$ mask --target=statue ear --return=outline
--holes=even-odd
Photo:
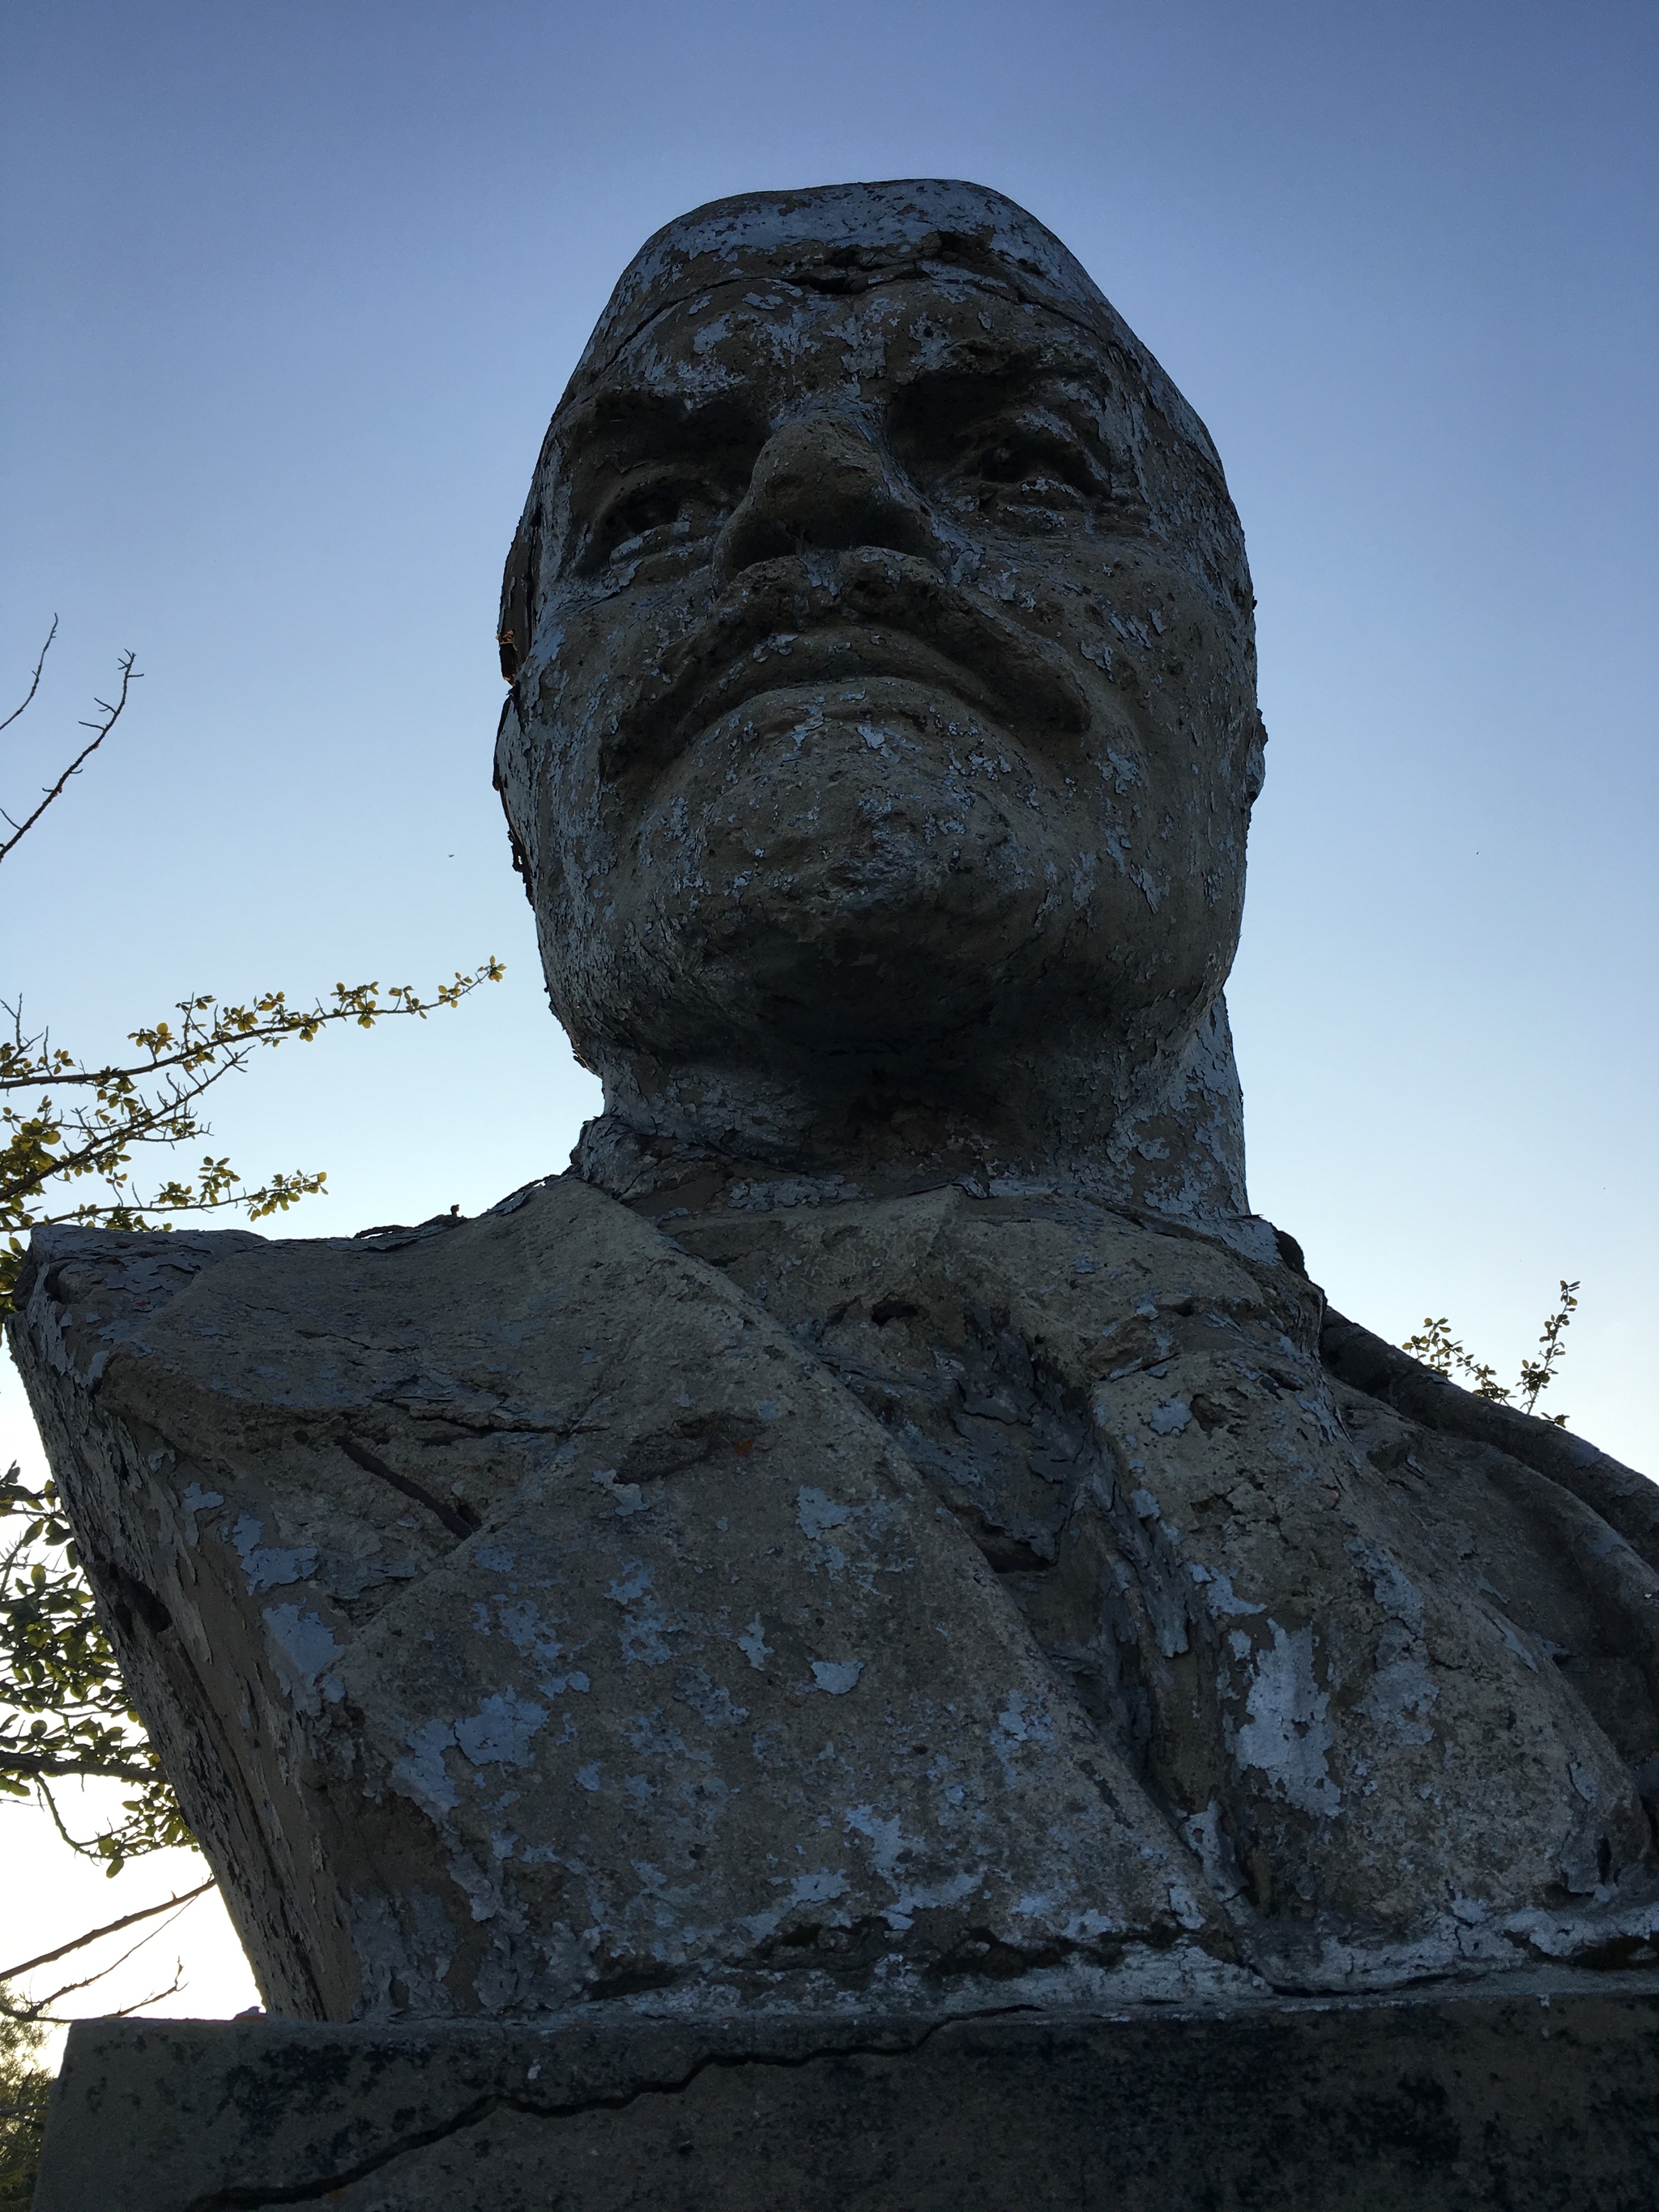
[[[524,756],[524,734],[514,694],[510,692],[504,702],[497,731],[492,782],[501,799],[507,829],[514,866],[520,878],[526,896],[534,909],[537,902],[537,882],[530,853],[514,811],[513,797],[515,791],[521,797],[532,787]]]
[[[503,679],[513,683],[529,653],[538,591],[542,530],[538,500],[534,494],[520,521],[504,571],[497,641]]]
[[[1267,733],[1258,708],[1252,707],[1246,723],[1243,759],[1243,787],[1247,806],[1253,808],[1264,787],[1266,773],[1265,750],[1267,741]]]

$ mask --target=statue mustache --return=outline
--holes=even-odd
[[[927,559],[882,549],[861,548],[840,554],[783,555],[745,571],[617,708],[613,732],[605,748],[605,770],[613,774],[664,765],[716,720],[759,692],[795,684],[892,676],[950,691],[969,707],[1044,730],[1075,734],[1090,724],[1088,699],[1064,654],[1047,641],[951,584]],[[820,648],[831,631],[840,649],[831,658]]]

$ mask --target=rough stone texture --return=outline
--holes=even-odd
[[[854,2028],[795,2019],[536,2029],[487,2026],[378,2029],[250,2023],[97,2022],[74,2029],[52,2115],[35,2212],[275,2212],[276,2206],[323,2203],[345,2212],[1647,2212],[1659,2157],[1659,1987],[1644,1975],[1612,1991],[1566,1978],[1499,1994],[1102,2018],[1055,2014],[945,2021],[873,2017]]]
[[[245,1237],[52,1240],[31,1315],[47,1436],[97,1536],[90,1571],[128,1598],[113,1617],[124,1661],[274,2002],[298,2016],[526,2011],[713,1975],[720,2002],[750,1987],[864,1988],[911,1954],[969,1981],[988,1954],[1036,1960],[1072,1949],[1115,1964],[1125,1946],[1185,1947],[1218,1917],[1132,1771],[1053,1680],[985,1562],[879,1424],[795,1340],[724,1279],[573,1177],[497,1213],[428,1237],[252,1249]]]
[[[584,1173],[615,1191],[667,1149],[715,1153],[832,1179],[960,1170],[988,1156],[1089,1193],[1222,1218],[1245,1211],[1241,1111],[1221,988],[1237,940],[1248,813],[1262,777],[1250,586],[1241,531],[1204,426],[1062,245],[1001,196],[968,185],[922,181],[722,201],[667,227],[626,272],[551,423],[506,575],[502,666],[511,679],[495,769],[537,917],[554,1009],[606,1087],[606,1115],[583,1142]]]
[[[1552,1960],[1643,1966],[1659,1938],[1659,1492],[1575,1440],[1467,1398],[1327,1312],[1291,1243],[1246,1211],[1240,1109],[1220,989],[1235,946],[1261,744],[1243,538],[1204,428],[1062,246],[996,194],[927,182],[750,197],[670,225],[627,271],[553,421],[507,574],[498,775],[559,1016],[607,1089],[573,1169],[471,1220],[335,1241],[41,1232],[13,1339],[112,1638],[276,2012],[302,2020],[945,2013],[1376,1989]]]
[[[815,1206],[722,1203],[659,1229],[571,1175],[475,1220],[354,1241],[44,1234],[28,1277],[21,1350],[126,1669],[275,2007],[300,2018],[543,2013],[611,1996],[642,2007],[968,2005],[1240,1987],[1351,1988],[1513,1964],[1517,1955],[1650,1957],[1658,1925],[1647,1811],[1659,1748],[1653,1568],[1584,1500],[1493,1445],[1426,1430],[1328,1375],[1317,1351],[1323,1302],[1304,1277],[1170,1224],[1138,1223],[1074,1199],[934,1193]]]

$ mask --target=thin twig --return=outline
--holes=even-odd
[[[115,1973],[143,1948],[173,1925],[187,1905],[181,1905],[172,1914],[106,1966],[76,1982],[58,1988],[40,1999],[30,2002],[21,2012],[7,2000],[0,2000],[0,2012],[15,2019],[56,2020],[48,2009],[64,1997],[95,1985]],[[183,1975],[182,1960],[175,1960],[175,1978],[167,1989],[161,1990],[106,2016],[119,2018],[173,1994],[180,1987]]]
[[[76,1982],[58,1988],[38,2001],[40,2008],[54,2005],[64,1996],[95,1985],[118,1972],[134,1955],[171,1926],[179,1913],[176,1912],[144,1936],[106,1966]],[[176,1962],[176,1972],[182,1972],[182,1962]],[[154,1999],[146,1999],[139,2002],[149,2002]]]
[[[175,1975],[173,1982],[164,1990],[155,1992],[128,2007],[118,2008],[116,2012],[102,2017],[121,2018],[131,2016],[148,2006],[161,2002],[184,1987],[184,1971],[181,1960],[175,1962]]]
[[[49,2017],[47,2010],[65,1997],[97,1984],[126,1962],[125,1957],[113,1961],[112,1966],[79,1980],[55,1990],[29,2007],[34,2017]]]
[[[20,825],[0,809],[0,815],[13,830],[13,836],[0,843],[0,861],[3,860],[64,791],[69,782],[112,730],[128,702],[131,682],[142,679],[142,672],[134,672],[135,653],[128,652],[120,658],[121,687],[117,702],[94,702],[106,717],[102,722],[83,721],[81,726],[93,729],[95,734],[58,778],[54,785],[46,788],[40,805]]]
[[[46,655],[54,640],[58,625],[58,617],[54,613],[48,635],[36,663],[27,694],[19,707],[0,722],[1,732],[22,714],[32,702],[38,690]]]
[[[137,1912],[129,1914],[35,1958],[0,1971],[0,1982],[8,1982],[143,1920],[186,1905],[216,1887],[216,1878],[210,1877],[195,1889]]]
[[[88,1857],[96,1857],[95,1843],[82,1843],[70,1835],[58,1809],[54,1795],[46,1781],[37,1777],[36,1787],[40,1801],[44,1802],[63,1842],[79,1855]]]
[[[27,1776],[37,1780],[45,1778],[64,1779],[88,1776],[130,1782],[143,1786],[157,1779],[156,1770],[117,1760],[86,1759],[63,1759],[15,1750],[0,1741],[0,1771]]]
[[[58,2015],[40,2008],[21,2009],[0,1999],[0,2015],[30,2024],[54,2027],[72,2027],[77,2024],[76,2017]],[[174,1980],[165,1989],[152,1993],[130,2005],[98,2016],[104,2019],[129,2017],[149,2005],[163,2001],[184,1986],[182,1961],[176,1961]],[[56,2002],[58,1996],[72,1993],[72,1990],[55,1993],[54,1997],[42,2002]],[[88,1984],[75,1984],[73,1989]]]

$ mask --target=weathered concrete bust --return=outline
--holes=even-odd
[[[537,914],[553,1007],[608,1092],[582,1166],[608,1188],[634,1188],[636,1155],[701,1152],[880,1182],[981,1161],[1212,1216],[1244,1211],[1242,1131],[1221,989],[1238,938],[1248,812],[1262,776],[1250,588],[1239,526],[1205,429],[1063,246],[1002,197],[959,184],[854,185],[715,204],[661,232],[623,276],[552,422],[506,578],[502,667],[512,680],[496,772]]]
[[[1548,1958],[1651,1963],[1659,1928],[1659,1490],[1575,1438],[1461,1393],[1329,1312],[1291,1243],[1247,1211],[1238,1097],[1221,994],[1238,932],[1247,817],[1261,775],[1248,577],[1237,522],[1203,428],[1063,247],[1008,201],[970,185],[920,182],[742,198],[670,225],[625,273],[554,419],[507,573],[498,779],[538,924],[553,1006],[607,1093],[572,1168],[471,1220],[313,1242],[40,1232],[12,1338],[120,1657],[276,2009],[301,2018],[559,2017],[576,2008],[948,2010],[1385,1985]]]

